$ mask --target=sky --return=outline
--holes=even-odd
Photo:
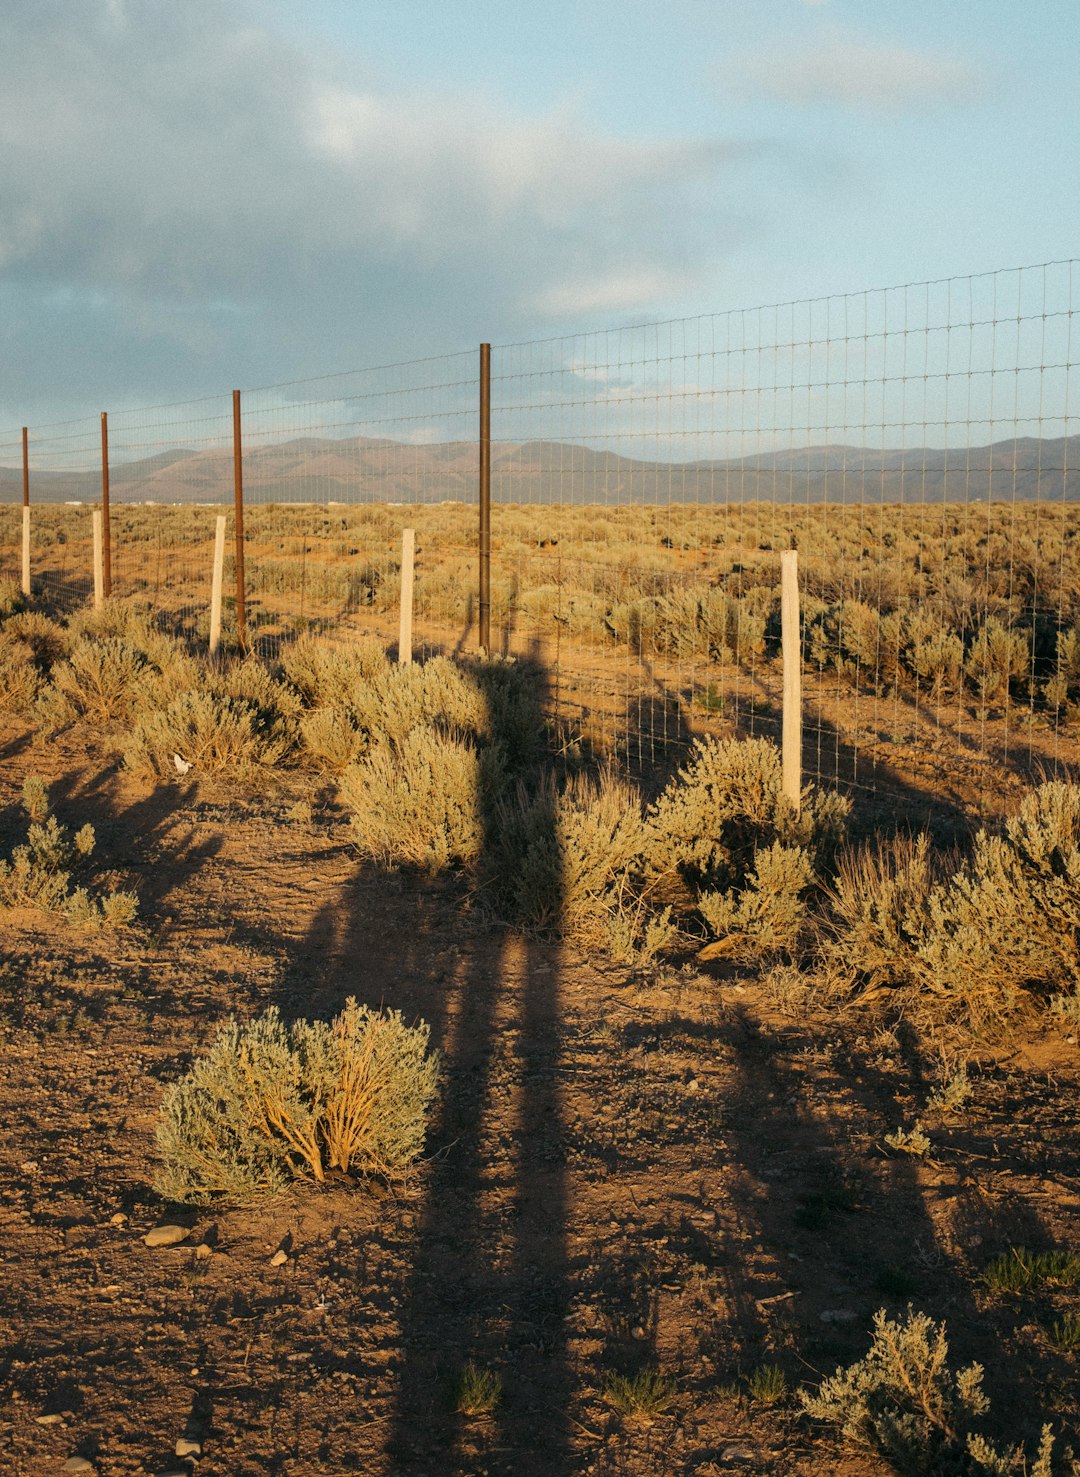
[[[1080,6],[1066,0],[610,0],[159,0],[6,0],[0,12],[0,430],[454,351],[499,344],[1058,260],[1080,254],[1080,111],[1074,104]]]

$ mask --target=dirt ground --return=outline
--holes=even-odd
[[[492,1474],[873,1474],[885,1468],[801,1416],[795,1391],[866,1352],[874,1310],[914,1307],[946,1322],[954,1358],[985,1364],[991,1435],[1032,1442],[1044,1418],[1076,1439],[1076,1355],[1053,1342],[1052,1324],[1080,1306],[1077,1289],[995,1294],[979,1279],[990,1259],[1012,1248],[1078,1248],[1080,1056],[1067,1028],[1033,1021],[1004,1040],[968,1043],[972,1097],[953,1112],[927,1110],[932,1087],[964,1058],[955,1040],[921,1038],[908,1023],[840,1009],[793,977],[678,960],[643,977],[485,924],[460,878],[433,882],[361,866],[332,793],[311,779],[275,777],[259,795],[189,780],[152,788],[119,769],[106,736],[77,729],[47,743],[17,721],[0,717],[0,855],[20,839],[19,794],[29,772],[46,779],[60,821],[97,828],[97,859],[142,900],[137,929],[89,934],[39,912],[0,916],[0,1468],[16,1477],[59,1472],[78,1454],[100,1475],[198,1470],[200,1477]],[[161,1095],[230,1014],[332,1015],[350,994],[429,1021],[445,1070],[425,1158],[404,1183],[306,1185],[257,1209],[173,1207],[154,1194],[154,1128]],[[613,1379],[651,1368],[673,1383],[666,1407],[638,1417],[617,1409]],[[503,1381],[493,1409],[466,1416],[454,1396],[469,1361]],[[883,1135],[920,1117],[933,1143],[925,1159],[888,1151]],[[189,1229],[181,1244],[150,1249],[142,1237],[166,1221]],[[197,1464],[174,1455],[183,1437],[202,1445]],[[766,1366],[779,1368],[787,1388],[766,1389]]]

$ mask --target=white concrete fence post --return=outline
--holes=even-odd
[[[209,653],[212,658],[216,658],[220,646],[224,563],[226,527],[226,517],[220,514],[216,520],[215,540],[213,557],[209,641]]]
[[[94,604],[95,608],[100,608],[104,600],[104,568],[103,545],[103,516],[100,508],[92,511],[93,543],[93,558]]]
[[[398,664],[410,664],[412,660],[414,577],[415,534],[413,528],[407,528],[403,530],[402,543]]]

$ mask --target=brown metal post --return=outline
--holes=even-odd
[[[24,507],[28,507],[30,502],[29,489],[28,429],[27,427],[22,427],[22,501]]]
[[[490,650],[490,587],[491,553],[490,499],[491,461],[490,422],[490,373],[491,351],[490,344],[482,343],[480,349],[479,499],[479,646],[486,655]]]
[[[241,411],[241,391],[233,390],[234,485],[235,535],[236,608],[238,639],[241,651],[246,651],[246,628],[244,550],[242,456]]]
[[[103,550],[103,591],[106,598],[110,597],[112,592],[111,573],[111,539],[108,430],[107,412],[101,412],[102,479],[102,528]]]

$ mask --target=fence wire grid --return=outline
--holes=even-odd
[[[1029,778],[1075,762],[1075,707],[1080,701],[1080,566],[1077,554],[1080,453],[1070,408],[1076,260],[492,347],[490,643],[496,652],[541,664],[560,733],[645,775],[677,761],[696,733],[780,736],[780,553],[798,549],[802,613],[804,772],[815,781],[996,811]],[[402,530],[416,529],[415,651],[474,651],[479,634],[479,355],[474,351],[244,391],[240,398],[246,599],[250,644],[271,655],[304,630],[396,640]],[[227,589],[235,584],[233,406],[226,395],[108,415],[112,594],[145,599],[169,628],[206,640],[215,521],[228,517]],[[47,602],[69,610],[93,597],[91,511],[102,504],[102,427],[90,420],[27,429],[32,585]],[[21,429],[0,437],[0,573],[19,579],[24,471]]]

